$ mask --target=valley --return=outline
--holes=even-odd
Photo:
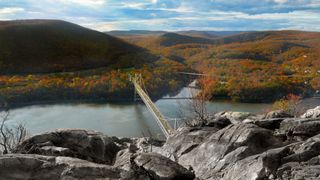
[[[103,33],[85,28],[68,22],[56,20],[25,20],[21,21],[0,22],[0,97],[9,104],[54,101],[60,102],[74,100],[105,102],[127,102],[133,99],[133,88],[128,79],[128,75],[138,73],[142,74],[147,90],[154,101],[167,94],[173,94],[196,78],[198,78],[198,86],[209,100],[226,99],[242,102],[271,102],[290,94],[306,97],[312,96],[320,87],[320,57],[319,53],[320,33],[316,32],[292,31],[255,31],[249,32],[179,31],[175,32],[155,31],[120,31]],[[178,72],[199,72],[207,75],[202,77],[194,77],[179,75]]]

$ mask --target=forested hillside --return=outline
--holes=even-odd
[[[221,98],[230,98],[237,101],[254,102],[272,101],[291,93],[305,97],[320,89],[320,33],[316,32],[288,31],[240,32],[221,32],[215,36],[215,32],[189,31],[172,32],[156,31],[132,31],[128,32],[116,31],[121,39],[95,31],[67,22],[55,20],[27,20],[23,21],[0,21],[0,97],[9,102],[26,102],[54,100],[79,100],[79,99],[108,101],[119,100],[128,100],[132,98],[132,87],[128,79],[128,74],[137,73],[142,73],[151,96],[155,98],[178,89],[184,85],[187,77],[177,76],[178,71],[197,71],[209,75],[199,79],[199,83],[204,89],[203,93],[212,99]]]
[[[102,67],[113,65],[120,67],[126,67],[137,66],[145,63],[153,57],[143,49],[129,44],[120,39],[67,22],[56,20],[24,20],[20,21],[4,21],[0,22],[0,70],[1,74],[8,73],[26,73],[70,71]]]
[[[141,73],[146,83],[152,98],[157,98],[170,92],[176,91],[186,83],[174,72],[186,70],[186,65],[171,60],[151,53],[148,50],[129,43],[117,38],[70,23],[56,20],[24,20],[22,21],[4,21],[0,22],[0,99],[12,103],[31,103],[38,102],[76,100],[101,101],[103,102],[112,101],[131,101],[133,98],[133,87],[128,78],[128,74]]]
[[[190,42],[183,41],[179,43],[175,37],[167,37],[166,42],[172,46],[167,46],[162,43],[163,36],[145,37],[136,38],[132,37],[124,39],[137,45],[148,49],[155,54],[161,55],[175,61],[181,62],[198,71],[211,75],[200,80],[206,92],[213,98],[231,98],[238,101],[257,102],[271,101],[282,97],[290,93],[307,96],[320,89],[320,33],[316,32],[290,31],[265,31],[263,32],[249,32],[228,36],[219,37],[212,39],[207,39],[207,43],[202,43],[197,40],[192,41],[192,37],[187,38]]]

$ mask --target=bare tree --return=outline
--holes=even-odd
[[[203,126],[208,120],[210,116],[210,114],[208,113],[206,104],[210,97],[208,94],[204,93],[203,89],[201,86],[200,89],[190,89],[190,93],[191,97],[183,104],[181,102],[177,103],[179,104],[179,110],[180,118],[182,118],[186,120],[185,122],[187,126]]]
[[[7,154],[13,151],[16,146],[26,138],[27,134],[26,128],[21,124],[20,124],[16,126],[9,127],[7,124],[7,123],[9,120],[9,110],[6,108],[2,108],[5,109],[1,112],[0,110],[0,151],[1,149],[3,154]]]
[[[163,145],[164,141],[160,139],[162,138],[160,137],[156,137],[151,133],[150,129],[147,129],[147,133],[146,135],[144,131],[141,131],[142,135],[142,136],[144,139],[145,146],[142,146],[143,150],[143,152],[153,152],[153,147],[159,147]]]

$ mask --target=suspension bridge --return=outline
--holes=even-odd
[[[157,123],[160,127],[162,131],[167,139],[174,130],[171,126],[168,121],[165,117],[156,106],[152,101],[144,89],[142,88],[143,84],[141,74],[135,74],[135,76],[130,76],[130,80],[133,84],[135,89],[135,97],[137,93],[138,94],[149,110],[155,118]]]

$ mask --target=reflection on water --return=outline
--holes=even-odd
[[[26,125],[31,134],[47,131],[59,128],[82,128],[91,129],[103,132],[110,135],[123,136],[141,136],[142,131],[149,128],[154,128],[153,131],[158,131],[151,116],[143,104],[134,104],[112,105],[108,104],[100,105],[83,104],[71,105],[60,104],[56,105],[44,105],[38,106],[38,105],[15,109],[10,112],[11,123],[16,123],[21,122]]]
[[[66,104],[44,105],[34,105],[11,110],[10,115],[10,123],[13,125],[21,122],[25,125],[31,134],[39,133],[49,131],[60,128],[82,128],[100,131],[106,134],[110,135],[128,137],[133,137],[142,136],[142,132],[147,135],[150,131],[154,137],[162,133],[152,116],[144,105],[140,103],[106,104],[92,104]],[[225,111],[235,111],[260,112],[271,107],[271,104],[258,104],[238,103],[227,101],[219,101],[207,103],[208,111],[212,112]],[[156,101],[156,104],[164,115],[168,117],[175,117],[179,116],[179,106],[182,104],[187,104],[188,100],[174,100],[164,99]],[[304,104],[313,107],[320,104],[320,99],[304,99]],[[190,90],[185,88],[175,97],[189,97]]]

